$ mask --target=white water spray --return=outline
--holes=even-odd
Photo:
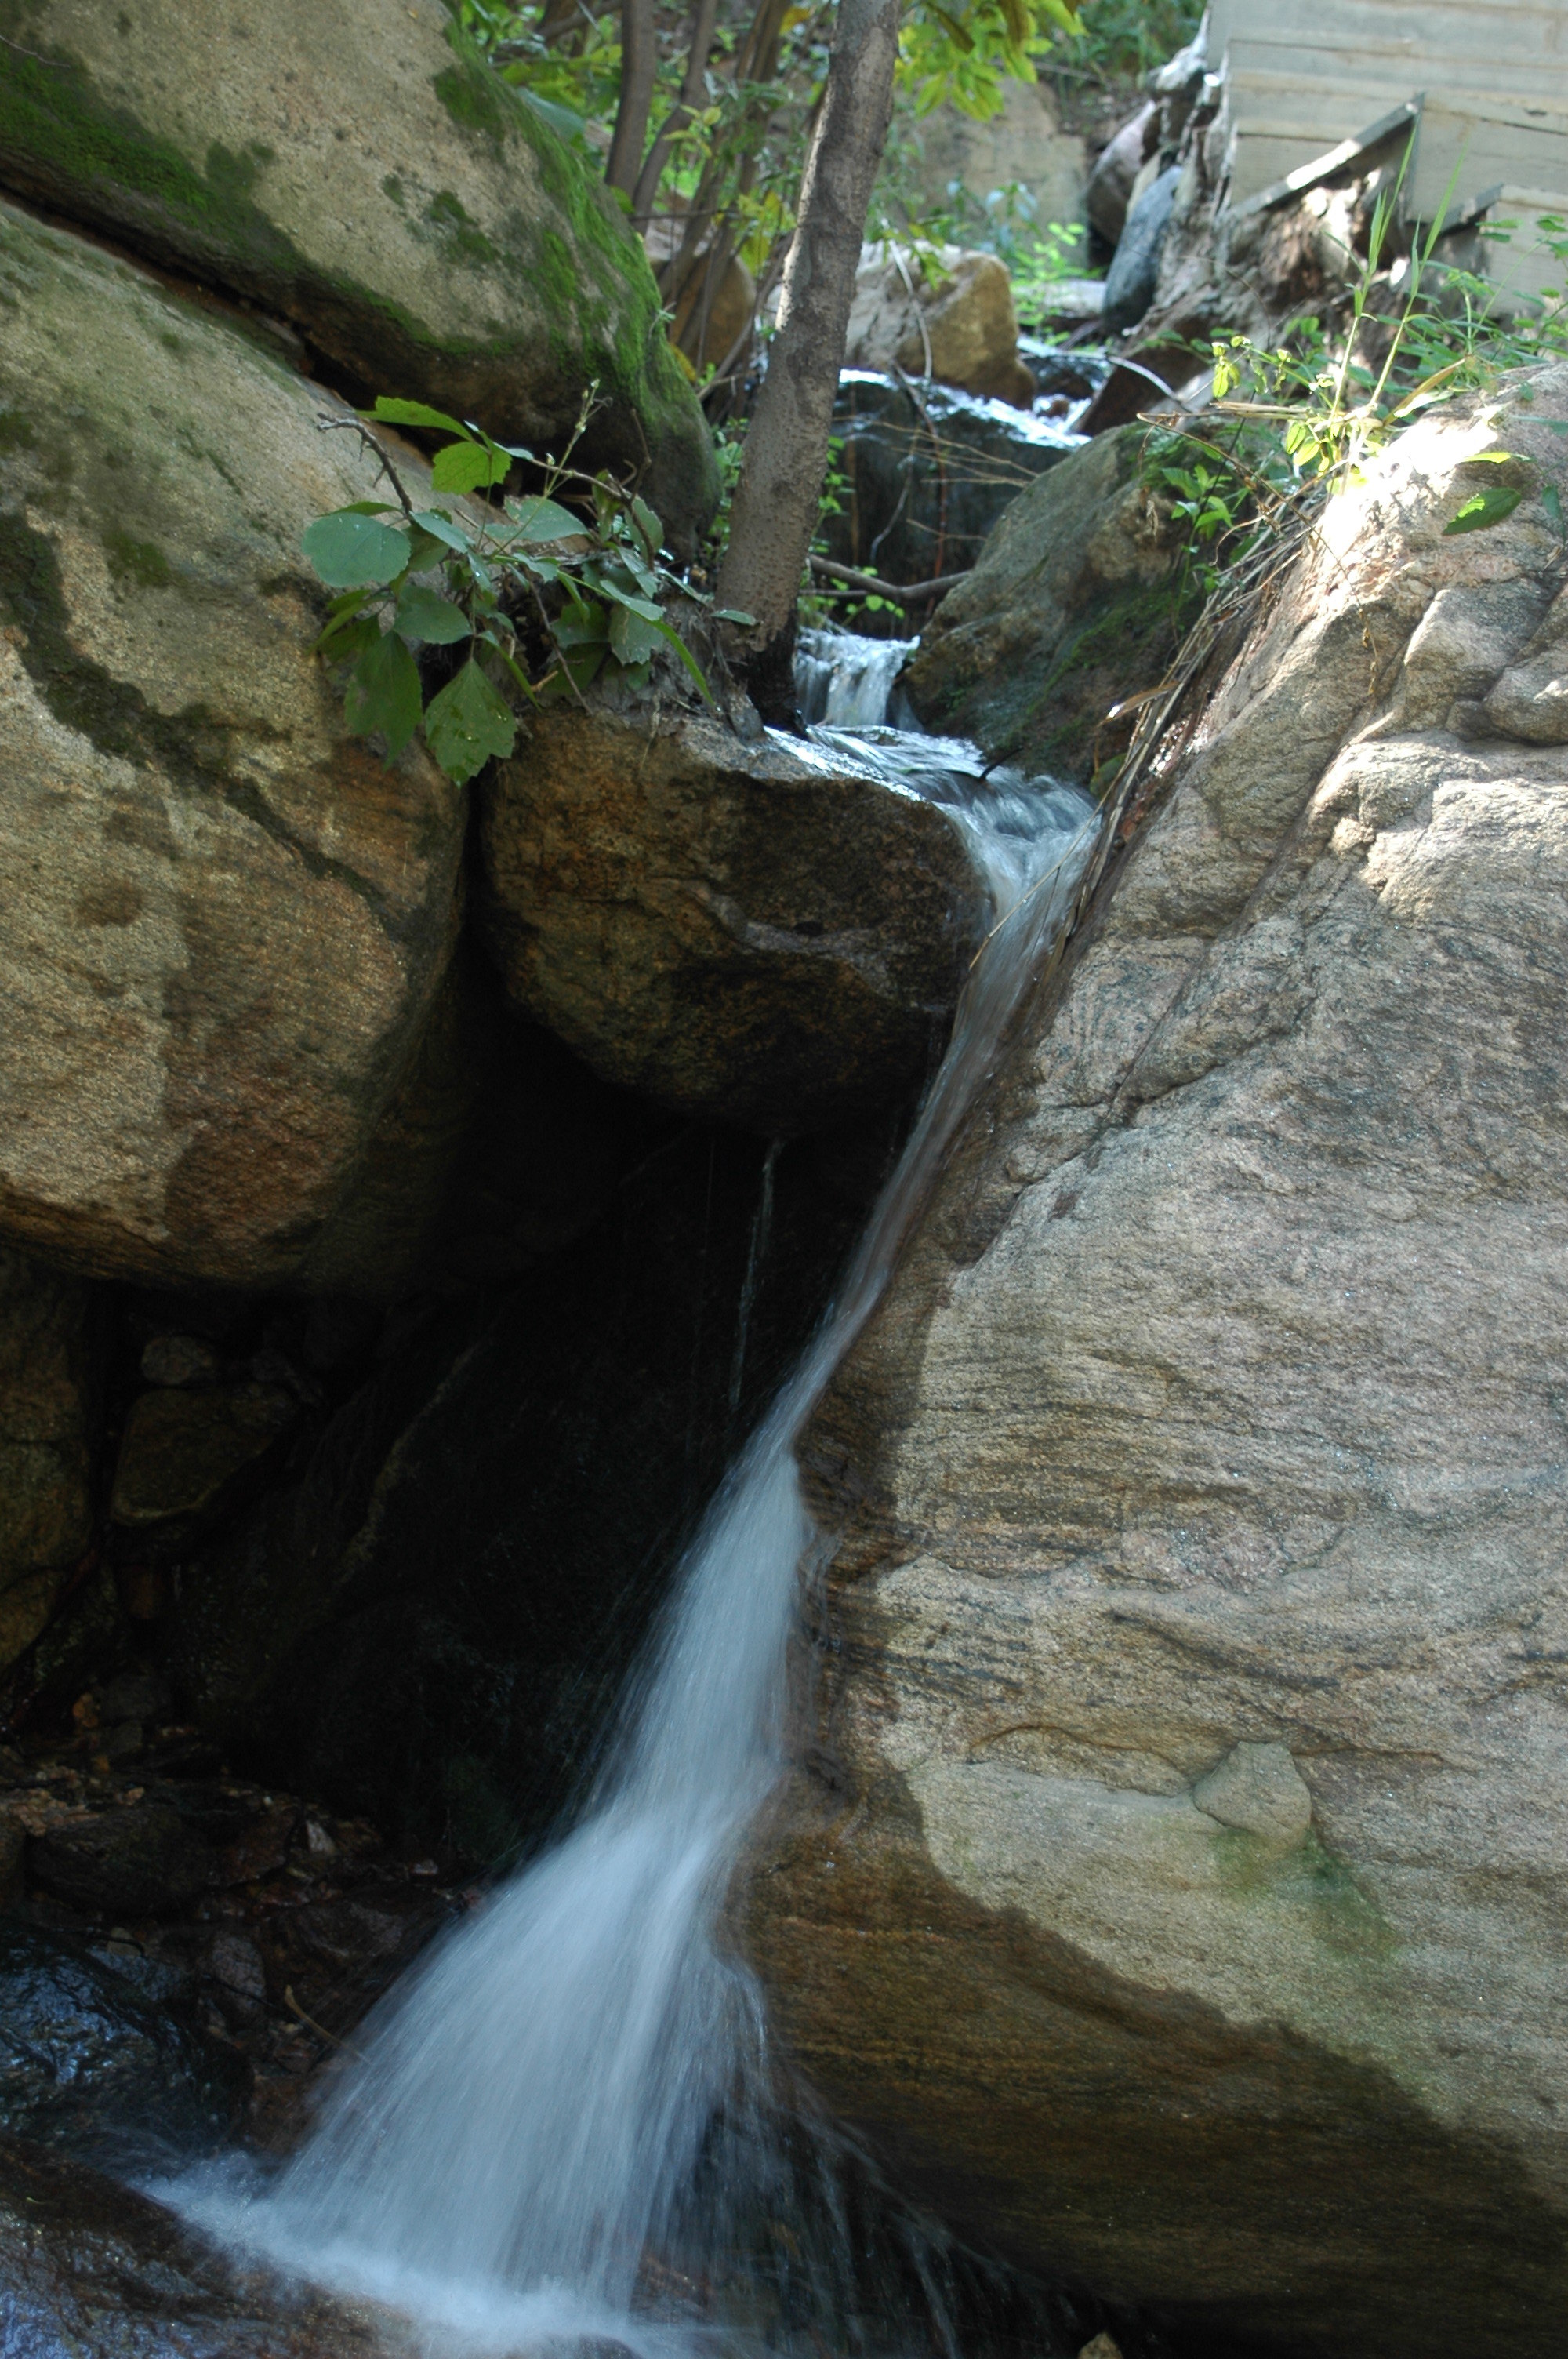
[[[364,2060],[346,2073],[313,2140],[262,2197],[189,2185],[177,2198],[203,2223],[329,2286],[373,2296],[483,2348],[608,2336],[650,2354],[691,2343],[647,2299],[644,2257],[672,2235],[718,2116],[761,2089],[763,2053],[759,1997],[750,1977],[715,1947],[714,1924],[741,1836],[782,1768],[786,1647],[814,1534],[801,1497],[795,1445],[816,1400],[881,1297],[899,1246],[993,1057],[1011,1007],[1065,915],[1095,835],[1094,808],[1076,791],[985,769],[975,748],[873,728],[858,739],[816,728],[817,757],[839,769],[849,758],[899,787],[942,801],[968,835],[989,879],[1000,924],[972,972],[948,1050],[826,1322],[715,1497],[623,1703],[618,1737],[574,1828],[438,1948],[373,2018]]]

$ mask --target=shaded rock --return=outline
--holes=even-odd
[[[84,1288],[0,1248],[0,1671],[4,1669],[38,1636],[71,1565],[88,1544],[92,1524],[87,1294]]]
[[[748,1882],[749,1942],[794,2049],[834,2105],[947,2214],[1185,2323],[1197,2348],[1245,2339],[1310,2354],[1399,2348],[1448,2359],[1554,2353],[1568,2277],[1568,2024],[1560,1927],[1568,1895],[1568,1765],[1560,1665],[1568,1636],[1568,1489],[1560,1431],[1568,1356],[1568,1138],[1561,1114],[1568,1004],[1568,764],[1559,747],[1454,735],[1446,718],[1475,670],[1440,650],[1525,647],[1558,588],[1561,540],[1540,490],[1568,485],[1568,367],[1425,419],[1343,501],[1217,690],[1149,822],[976,1113],[876,1318],[839,1372],[805,1444],[825,1528],[838,1534],[802,1771]],[[1445,538],[1477,451],[1503,445],[1535,462],[1538,493],[1489,534]]]
[[[90,2169],[10,2138],[0,2141],[0,2310],[8,2351],[20,2359],[49,2359],[68,2351],[73,2359],[408,2359],[415,2346],[393,2323],[238,2267],[189,2232],[165,2208]]]
[[[59,1899],[89,1915],[129,1917],[168,1915],[187,1906],[207,1886],[214,1863],[210,1847],[177,1807],[149,1801],[65,1821],[31,1840],[26,1863],[30,1880]]]
[[[505,1281],[582,1233],[601,1212],[638,1132],[639,1112],[541,1028],[518,1021],[488,962],[465,940],[449,968],[412,1060],[375,1128],[348,1193],[312,1244],[294,1281],[301,1288],[371,1301],[394,1299],[417,1288]]]
[[[454,929],[464,800],[416,746],[390,768],[344,729],[340,690],[311,653],[325,600],[298,551],[300,530],[325,509],[373,493],[376,476],[351,437],[318,431],[324,396],[260,353],[234,327],[169,295],[137,271],[16,211],[0,208],[0,283],[7,310],[0,363],[0,978],[13,1051],[0,1078],[0,1227],[90,1272],[254,1288],[287,1277],[348,1186],[445,969]]]
[[[896,368],[980,397],[1003,400],[1027,409],[1035,398],[1034,379],[1018,354],[1018,323],[1008,271],[996,255],[944,246],[935,258],[897,250],[886,243],[869,245],[862,254],[847,334],[844,366],[879,374]]]
[[[192,2031],[137,1993],[128,1981],[72,1943],[28,1927],[0,1921],[0,2134],[39,2141],[83,2158],[126,2160],[211,2150],[234,2134],[243,2111],[251,2075],[238,2052]]]
[[[834,559],[903,584],[931,580],[973,566],[997,520],[1036,478],[1082,445],[1079,438],[1056,422],[931,385],[904,386],[890,376],[846,370],[834,406],[834,433],[841,444],[835,468],[844,480],[823,523],[826,552]]]
[[[1163,171],[1131,202],[1117,251],[1107,277],[1103,310],[1107,326],[1126,331],[1141,321],[1153,302],[1159,277],[1161,256],[1181,175],[1173,165]]]
[[[1299,1843],[1307,1832],[1312,1814],[1312,1792],[1294,1764],[1288,1747],[1280,1743],[1242,1743],[1232,1747],[1208,1773],[1195,1783],[1192,1797],[1198,1809],[1221,1824],[1261,1838],[1272,1845],[1285,1850]]]
[[[389,1342],[364,1386],[331,1419],[298,1479],[256,1506],[237,1532],[189,1565],[164,1630],[186,1708],[256,1776],[297,1780],[410,1842],[455,1843],[467,1857],[492,1861],[537,1839],[582,1777],[683,1542],[740,1441],[806,1343],[892,1153],[892,1125],[794,1142],[772,1156],[754,1139],[682,1125],[649,1134],[600,1225],[527,1279]]]
[[[673,531],[694,535],[717,503],[716,468],[701,412],[660,331],[657,291],[640,246],[593,174],[458,33],[438,0],[409,0],[396,10],[358,0],[325,16],[307,0],[273,0],[235,40],[194,28],[180,0],[154,0],[129,16],[108,0],[41,0],[27,9],[27,47],[13,49],[0,103],[0,178],[13,189],[289,320],[358,383],[481,420],[499,439],[561,447],[593,382],[605,406],[591,441],[591,462],[646,470],[645,490]]]
[[[1485,698],[1483,712],[1487,722],[1507,735],[1545,745],[1568,744],[1568,594],[1559,592],[1541,625],[1516,662],[1509,664]],[[1483,679],[1455,681],[1457,698],[1472,697]],[[1479,651],[1483,677],[1494,649],[1490,634]]]
[[[1121,238],[1133,184],[1143,164],[1153,151],[1159,130],[1160,109],[1152,99],[1118,130],[1101,151],[1089,176],[1084,200],[1086,215],[1092,227],[1114,248]]]
[[[144,1347],[140,1363],[141,1376],[148,1384],[166,1386],[201,1386],[216,1382],[221,1370],[221,1360],[211,1345],[199,1337],[175,1333],[155,1335]]]
[[[1110,708],[1159,681],[1190,617],[1177,593],[1181,540],[1163,502],[1145,488],[1140,474],[1142,429],[1128,429],[1082,447],[1006,509],[972,575],[947,595],[928,625],[902,684],[926,727],[973,737],[989,755],[1083,784],[1122,749],[1130,724],[1105,726]]]
[[[213,1386],[199,1392],[172,1389],[144,1392],[133,1404],[121,1442],[109,1507],[113,1521],[132,1527],[211,1515],[223,1505],[244,1471],[267,1453],[298,1414],[293,1393],[265,1385]]]
[[[957,831],[936,808],[827,766],[778,735],[748,743],[707,719],[649,720],[645,735],[617,721],[558,709],[534,721],[519,756],[495,766],[481,805],[485,889],[477,921],[515,1006],[556,1032],[600,1075],[688,1115],[739,1124],[774,1137],[834,1124],[910,1090],[946,1032],[962,969],[983,927],[983,889]]]

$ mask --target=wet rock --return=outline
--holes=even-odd
[[[1159,127],[1159,106],[1152,99],[1118,130],[1100,153],[1090,174],[1084,201],[1087,219],[1113,249],[1121,238],[1133,184],[1143,164],[1153,151]]]
[[[412,2343],[395,2324],[239,2268],[190,2233],[165,2208],[92,2170],[9,2137],[0,2141],[0,2312],[7,2354],[22,2359],[412,2359]]]
[[[78,1945],[29,1927],[0,1920],[0,2133],[39,2141],[83,2158],[126,2160],[210,2150],[235,2134],[249,2089],[250,2072],[237,2051],[190,2030]]]
[[[1108,327],[1125,331],[1139,322],[1153,302],[1159,277],[1161,256],[1181,175],[1173,165],[1160,174],[1131,203],[1106,283],[1104,315]]]
[[[1126,429],[1084,446],[1008,507],[970,577],[947,595],[928,625],[902,684],[925,726],[973,737],[989,756],[1086,784],[1120,754],[1130,723],[1106,726],[1109,710],[1160,680],[1189,616],[1177,593],[1180,539],[1164,504],[1145,487],[1141,475],[1141,429]]]
[[[86,1288],[0,1248],[0,1672],[38,1636],[70,1567],[88,1543],[92,1525],[88,1307]]]
[[[642,250],[605,190],[534,110],[482,61],[436,0],[409,0],[392,19],[375,0],[355,0],[327,18],[306,0],[276,0],[250,22],[243,40],[193,38],[182,0],[153,0],[128,16],[110,0],[41,0],[28,14],[27,46],[10,54],[0,125],[0,179],[20,193],[292,321],[357,384],[479,419],[499,439],[561,448],[593,383],[604,408],[590,441],[592,462],[647,470],[644,488],[672,530],[697,532],[717,503],[716,469],[701,412],[659,329],[657,291]]]
[[[834,431],[842,445],[836,463],[845,482],[824,525],[827,552],[834,559],[896,582],[912,583],[959,572],[975,562],[999,516],[1041,475],[1081,444],[1060,422],[934,386],[902,385],[891,377],[848,370],[841,378],[834,413]]]
[[[785,2036],[830,2103],[948,2215],[1179,2320],[1193,2348],[1421,2352],[1425,2359],[1547,2359],[1568,2294],[1568,2031],[1561,1928],[1568,1897],[1568,1762],[1559,1661],[1568,1636],[1568,1495],[1560,1411],[1568,1374],[1568,1135],[1561,1116],[1568,1004],[1568,758],[1530,735],[1462,734],[1544,627],[1562,580],[1556,505],[1568,491],[1568,366],[1433,410],[1341,499],[1184,738],[1162,798],[968,1125],[886,1298],[820,1408],[803,1451],[824,1527],[838,1535],[799,1775],[749,1878],[750,1939]],[[1531,494],[1487,534],[1446,535],[1489,449],[1530,461]]]
[[[999,399],[1028,409],[1034,400],[1034,381],[1018,353],[1018,323],[1009,274],[995,255],[944,246],[935,256],[898,250],[884,243],[866,247],[860,266],[847,336],[844,366],[881,374],[896,368],[982,397]]]
[[[0,1092],[0,1228],[87,1271],[189,1285],[273,1286],[288,1277],[345,1191],[416,1039],[451,951],[464,801],[416,746],[390,768],[344,728],[340,690],[312,654],[325,600],[298,551],[300,530],[325,509],[374,493],[375,474],[352,437],[318,430],[326,397],[264,356],[231,322],[183,301],[94,246],[0,207],[0,281],[7,325],[0,353],[0,984],[11,1013]]]
[[[35,1838],[28,1846],[27,1869],[30,1880],[71,1907],[91,1915],[127,1917],[168,1915],[189,1905],[206,1887],[213,1864],[210,1847],[179,1810],[170,1804],[147,1803],[106,1810],[59,1824]]]
[[[114,1522],[134,1529],[176,1518],[191,1519],[211,1515],[225,1504],[244,1472],[264,1458],[296,1419],[298,1406],[292,1393],[275,1386],[213,1386],[199,1393],[166,1389],[141,1394],[133,1404],[123,1436],[114,1475],[110,1511]]]
[[[648,719],[644,730],[561,708],[535,720],[516,757],[494,767],[481,810],[485,888],[477,920],[514,1005],[561,1038],[601,1077],[689,1116],[727,1121],[775,1137],[827,1126],[897,1098],[915,1084],[948,1026],[962,969],[983,927],[983,889],[957,831],[935,807],[810,759],[777,735],[746,744],[723,726],[699,718]]]

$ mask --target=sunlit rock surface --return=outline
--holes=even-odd
[[[376,472],[350,434],[318,431],[318,415],[345,413],[221,317],[175,298],[141,272],[10,207],[0,210],[0,1233],[92,1274],[241,1286],[275,1285],[290,1276],[354,1177],[446,969],[456,930],[464,799],[416,745],[392,768],[344,727],[340,687],[313,654],[326,598],[298,551],[301,529],[327,508],[375,494]]]
[[[18,22],[0,92],[0,182],[166,264],[285,317],[357,384],[476,419],[500,439],[563,449],[592,384],[601,407],[587,449],[593,462],[645,471],[643,489],[679,536],[700,530],[718,501],[717,472],[703,415],[663,335],[655,285],[641,246],[596,177],[457,31],[440,0],[354,0],[325,12],[308,0],[268,0],[242,19],[211,0],[147,0],[129,12],[111,0],[34,0]]]
[[[1327,516],[1316,545],[1226,679],[1123,872],[977,1113],[887,1299],[827,1396],[806,1443],[809,1474],[836,1549],[822,1615],[828,1645],[797,1734],[802,1766],[750,1865],[746,1930],[784,2035],[833,2103],[923,2194],[1018,2253],[1189,2318],[1310,2353],[1400,2349],[1435,2359],[1556,2353],[1568,2277],[1568,1742],[1563,1712],[1568,1512],[1562,1405],[1568,1393],[1568,759],[1535,716],[1562,636],[1558,511],[1541,495],[1568,476],[1568,369],[1426,420]],[[1494,530],[1444,533],[1502,449],[1527,496]]]

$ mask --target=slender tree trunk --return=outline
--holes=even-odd
[[[902,0],[841,0],[823,103],[804,173],[796,231],[784,277],[779,319],[763,385],[749,428],[719,588],[719,603],[756,617],[736,649],[741,669],[764,712],[785,711],[797,601],[826,473],[832,415],[869,205],[891,118]]]
[[[617,114],[605,174],[607,185],[631,195],[639,179],[655,83],[657,65],[657,45],[654,0],[622,0],[622,32],[621,89]]]
[[[636,181],[633,201],[633,223],[641,232],[653,212],[657,190],[674,139],[699,112],[705,92],[707,68],[715,36],[719,0],[698,0],[694,14],[685,76],[679,101],[662,128]]]

